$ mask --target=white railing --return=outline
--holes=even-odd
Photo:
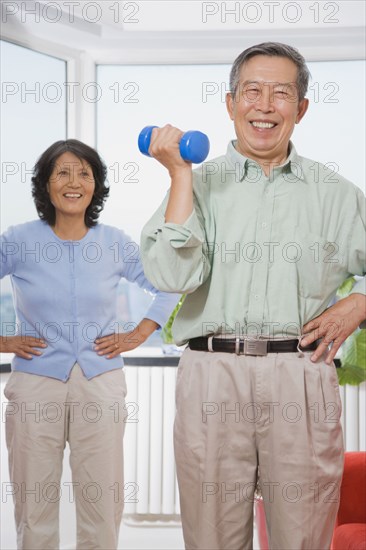
[[[342,401],[342,414],[341,418],[344,436],[344,443],[346,451],[353,451],[366,450],[366,384],[365,382],[358,386],[352,386],[348,385],[339,387]]]
[[[160,519],[162,515],[168,519],[178,519],[180,511],[179,500],[175,471],[173,440],[173,427],[175,411],[175,385],[177,368],[173,367],[132,367],[125,367],[128,392],[126,399],[127,410],[128,414],[124,441],[125,457],[125,520],[132,519],[137,513],[141,518]],[[130,486],[128,480],[133,480]]]

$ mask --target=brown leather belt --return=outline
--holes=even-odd
[[[189,340],[189,349],[196,351],[205,351],[222,352],[249,355],[257,355],[264,356],[270,353],[281,353],[301,351],[314,351],[320,341],[316,341],[305,347],[300,347],[298,339],[286,340],[268,340],[262,339],[240,338],[230,339],[217,337],[212,338],[208,337],[197,337]],[[211,345],[209,341],[211,339]]]

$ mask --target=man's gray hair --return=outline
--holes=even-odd
[[[241,67],[251,58],[258,55],[282,57],[290,59],[297,67],[297,80],[296,82],[300,101],[304,98],[307,92],[310,75],[310,73],[304,58],[297,49],[285,44],[274,42],[266,42],[251,47],[243,51],[236,59],[233,64],[230,74],[230,92],[234,98],[239,83]]]

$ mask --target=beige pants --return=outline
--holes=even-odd
[[[184,538],[187,549],[247,550],[252,548],[253,496],[259,466],[270,546],[274,550],[326,550],[330,546],[334,523],[339,503],[339,490],[343,467],[343,443],[340,422],[341,404],[335,367],[319,361],[315,364],[310,361],[310,352],[301,357],[296,353],[270,354],[264,357],[237,356],[233,354],[191,351],[187,349],[182,356],[178,373],[176,398],[177,406],[174,436]]]
[[[124,401],[126,390],[124,374],[121,369],[110,371],[87,381],[80,368],[76,363],[66,383],[55,379],[19,372],[12,372],[4,392],[9,401],[6,412],[6,433],[9,456],[10,479],[13,484],[18,545],[18,549],[59,549],[59,500],[64,491],[75,499],[77,519],[77,549],[117,549],[119,528],[123,509],[123,437],[125,416]],[[66,486],[60,486],[63,455],[66,441],[69,442],[72,479]]]

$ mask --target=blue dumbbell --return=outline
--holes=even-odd
[[[179,144],[181,157],[186,161],[193,163],[200,163],[204,161],[209,153],[210,145],[207,135],[199,131],[190,130],[183,134]],[[148,152],[150,145],[152,130],[158,126],[145,126],[140,133],[138,139],[138,146],[141,153],[147,156],[151,156]]]

